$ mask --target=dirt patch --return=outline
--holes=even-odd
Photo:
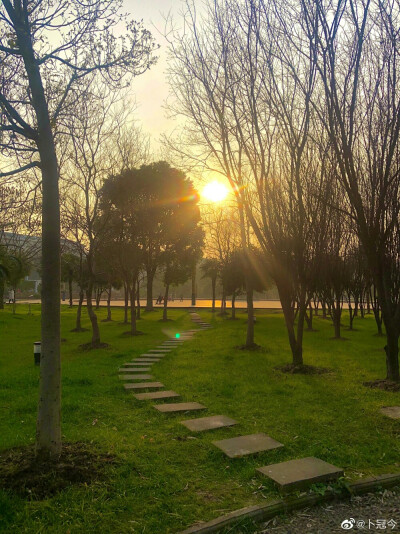
[[[82,344],[78,346],[79,349],[83,351],[87,351],[104,348],[108,348],[110,345],[107,343],[99,342],[101,343],[92,344],[91,342],[87,342],[89,343]]]
[[[58,460],[45,460],[35,457],[34,445],[7,450],[0,453],[0,487],[32,500],[42,500],[50,497],[72,485],[87,485],[97,480],[105,478],[105,470],[108,465],[115,463],[115,457],[105,453],[100,453],[90,448],[84,443],[64,443],[61,455]]]
[[[400,384],[399,382],[395,382],[385,379],[381,379],[379,380],[370,381],[362,383],[364,386],[375,389],[379,389],[392,392],[399,392],[400,390]]]
[[[319,375],[329,373],[333,371],[327,368],[322,368],[309,365],[304,365],[286,364],[286,365],[275,367],[275,369],[288,374],[296,374],[315,375]]]
[[[138,330],[133,334],[132,335],[131,331],[122,332],[121,337],[131,337],[144,335],[144,332]]]
[[[241,345],[234,347],[235,349],[242,350],[254,351],[261,352],[269,352],[265,348],[255,343],[251,344],[253,345]]]
[[[89,331],[89,329],[85,328],[75,328],[70,331],[72,332],[84,332]]]

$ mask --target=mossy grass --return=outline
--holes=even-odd
[[[384,339],[375,336],[376,327],[372,316],[354,319],[357,330],[346,332],[347,343],[331,341],[333,329],[329,321],[314,317],[315,332],[304,332],[304,364],[332,371],[324,374],[283,373],[275,368],[291,363],[291,358],[282,313],[257,310],[256,341],[262,350],[239,350],[245,339],[245,314],[237,310],[238,321],[231,321],[205,310],[197,310],[203,320],[210,322],[214,329],[200,332],[153,366],[152,374],[186,401],[197,401],[209,407],[205,415],[224,414],[238,421],[237,426],[194,435],[179,422],[187,416],[159,414],[149,402],[138,402],[122,386],[117,373],[121,364],[160,344],[166,338],[194,326],[184,309],[169,310],[170,323],[159,323],[160,313],[142,313],[141,330],[147,335],[124,338],[123,309],[113,309],[113,322],[101,324],[102,340],[109,347],[83,352],[78,346],[90,341],[90,332],[72,333],[76,309],[62,306],[62,335],[67,341],[62,344],[63,404],[63,438],[66,443],[86,443],[90,449],[113,458],[100,478],[87,485],[73,484],[44,500],[27,499],[9,490],[0,490],[0,531],[7,534],[45,532],[53,533],[174,533],[199,520],[209,520],[229,511],[278,497],[273,484],[256,477],[255,468],[271,463],[313,455],[345,469],[346,480],[355,480],[359,476],[399,471],[400,446],[398,421],[384,417],[378,409],[383,406],[400,404],[398,393],[365,387],[363,383],[385,377]],[[34,366],[33,342],[40,340],[40,306],[31,305],[32,315],[28,315],[28,307],[20,304],[14,317],[9,309],[0,312],[0,420],[1,452],[34,443],[39,368]],[[264,431],[286,447],[248,458],[228,459],[210,442],[220,439]],[[231,532],[252,532],[251,527],[242,526]],[[106,316],[106,308],[98,311],[99,321]],[[83,327],[90,328],[88,318],[83,315]]]

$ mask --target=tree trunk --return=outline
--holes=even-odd
[[[75,330],[77,331],[81,331],[82,330],[81,321],[81,314],[84,297],[84,291],[81,287],[80,289],[79,296],[79,300],[77,309],[76,324]]]
[[[367,314],[371,314],[371,308],[370,295],[368,290],[366,293],[366,300],[367,310]]]
[[[130,289],[130,323],[131,325],[130,332],[132,336],[136,335],[137,331],[136,318],[136,280],[132,280],[132,285]]]
[[[73,302],[72,285],[72,276],[69,276],[68,280],[69,294],[69,306],[71,307],[73,306]]]
[[[12,306],[12,312],[14,316],[16,313],[16,301],[17,289],[15,286],[13,289],[14,296]]]
[[[196,305],[196,264],[195,264],[192,270],[192,288],[191,305],[194,306]]]
[[[226,311],[226,295],[224,285],[222,289],[221,305],[220,314],[221,316],[225,315]]]
[[[42,257],[41,264],[42,268],[41,313],[41,348],[39,402],[36,430],[36,452],[40,455],[56,457],[61,454],[61,368],[60,343],[60,220],[57,160],[49,121],[41,140],[39,149],[41,158],[42,172]],[[43,114],[46,115],[46,106],[43,94]]]
[[[112,287],[112,285],[109,285],[108,291],[107,304],[107,316],[106,320],[109,321],[111,321],[112,320],[111,307]]]
[[[377,308],[373,306],[373,311],[377,327],[378,335],[381,336],[383,335],[382,326],[382,316],[381,316],[379,308]]]
[[[337,302],[336,305],[331,307],[331,315],[334,327],[334,338],[336,339],[340,339],[341,337],[341,309]]]
[[[141,314],[140,295],[140,284],[139,279],[138,277],[137,284],[137,293],[136,297],[137,299],[137,309],[136,313],[137,319],[139,319],[141,318]]]
[[[352,307],[350,297],[348,301],[349,309],[349,330],[353,330],[353,329],[354,311]]]
[[[322,316],[324,320],[325,318],[326,320],[327,316],[326,304],[324,300],[321,302],[323,315]]]
[[[292,354],[292,361],[293,365],[298,366],[303,365],[303,361],[302,346],[297,343],[294,327],[294,311],[292,306],[291,299],[280,297],[281,302],[288,334],[289,342]]]
[[[163,321],[167,321],[168,317],[167,316],[167,312],[169,288],[169,284],[168,283],[165,287],[164,301],[163,308]]]
[[[246,343],[246,347],[250,348],[254,346],[254,314],[253,295],[253,291],[251,287],[246,291],[247,307],[247,322]]]
[[[100,302],[102,294],[102,290],[101,288],[97,288],[96,291],[96,309],[97,311],[100,307]]]
[[[89,317],[91,322],[92,330],[92,337],[91,344],[93,348],[99,347],[100,343],[100,333],[98,323],[97,316],[93,309],[92,299],[93,287],[93,282],[89,280],[87,291],[86,289],[87,305],[87,309]]]
[[[231,319],[235,320],[236,318],[236,311],[235,304],[236,294],[237,293],[233,292],[231,302]]]
[[[2,277],[0,277],[0,309],[4,309],[4,297],[5,285],[4,278]]]
[[[216,294],[216,278],[212,278],[212,312],[215,312],[215,308]]]
[[[36,453],[45,456],[59,456],[61,452],[61,369],[60,346],[60,219],[58,162],[46,98],[42,82],[38,63],[35,57],[30,33],[26,25],[25,13],[20,2],[20,9],[14,11],[17,15],[14,25],[18,47],[25,65],[30,91],[30,97],[36,117],[38,135],[35,140],[40,156],[42,180],[42,265],[41,350],[39,395],[39,403],[36,430]]]
[[[303,365],[303,342],[304,324],[307,307],[305,300],[305,293],[304,293],[300,302],[299,307],[297,323],[296,352],[294,361],[292,362],[296,365]]]
[[[313,329],[313,310],[312,305],[310,300],[309,307],[309,315],[308,315],[306,310],[304,317],[304,318],[307,324],[307,329],[308,331],[312,331]]]
[[[399,369],[398,347],[399,331],[399,326],[394,324],[392,319],[392,321],[385,322],[386,335],[387,339],[387,344],[385,347],[386,356],[387,378],[389,380],[397,382],[400,380]]]
[[[125,281],[124,283],[124,320],[123,322],[124,324],[128,324],[128,317],[129,299],[129,290],[128,285]]]
[[[147,278],[147,288],[146,307],[146,311],[153,311],[154,307],[153,306],[153,282],[155,274],[155,269],[146,268]]]

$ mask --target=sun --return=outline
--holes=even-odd
[[[224,200],[227,196],[229,192],[228,188],[222,183],[217,181],[213,181],[206,184],[202,191],[202,196],[209,201],[214,202],[219,202]]]

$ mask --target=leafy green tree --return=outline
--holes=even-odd
[[[147,281],[147,299],[146,310],[153,310],[153,282],[157,269],[164,263],[164,253],[169,242],[169,235],[173,233],[176,217],[176,212],[180,202],[185,202],[187,206],[193,202],[197,202],[197,195],[192,186],[184,183],[185,177],[181,171],[172,167],[166,161],[160,161],[147,165],[143,165],[131,173],[131,179],[135,182],[138,193],[138,201],[142,206],[140,215],[141,227],[141,245],[143,253],[143,264],[146,271]]]
[[[150,165],[144,165],[137,169],[128,169],[106,180],[102,189],[102,200],[101,204],[103,212],[109,219],[108,228],[118,246],[119,267],[124,283],[129,289],[131,296],[131,333],[135,328],[135,320],[133,316],[136,282],[142,266],[147,270],[147,308],[152,305],[152,283],[156,269],[162,267],[167,274],[167,281],[170,277],[168,265],[184,266],[186,259],[193,262],[199,255],[198,250],[201,246],[203,233],[199,228],[200,216],[198,206],[198,195],[191,182],[184,173],[164,162],[158,162]]]

